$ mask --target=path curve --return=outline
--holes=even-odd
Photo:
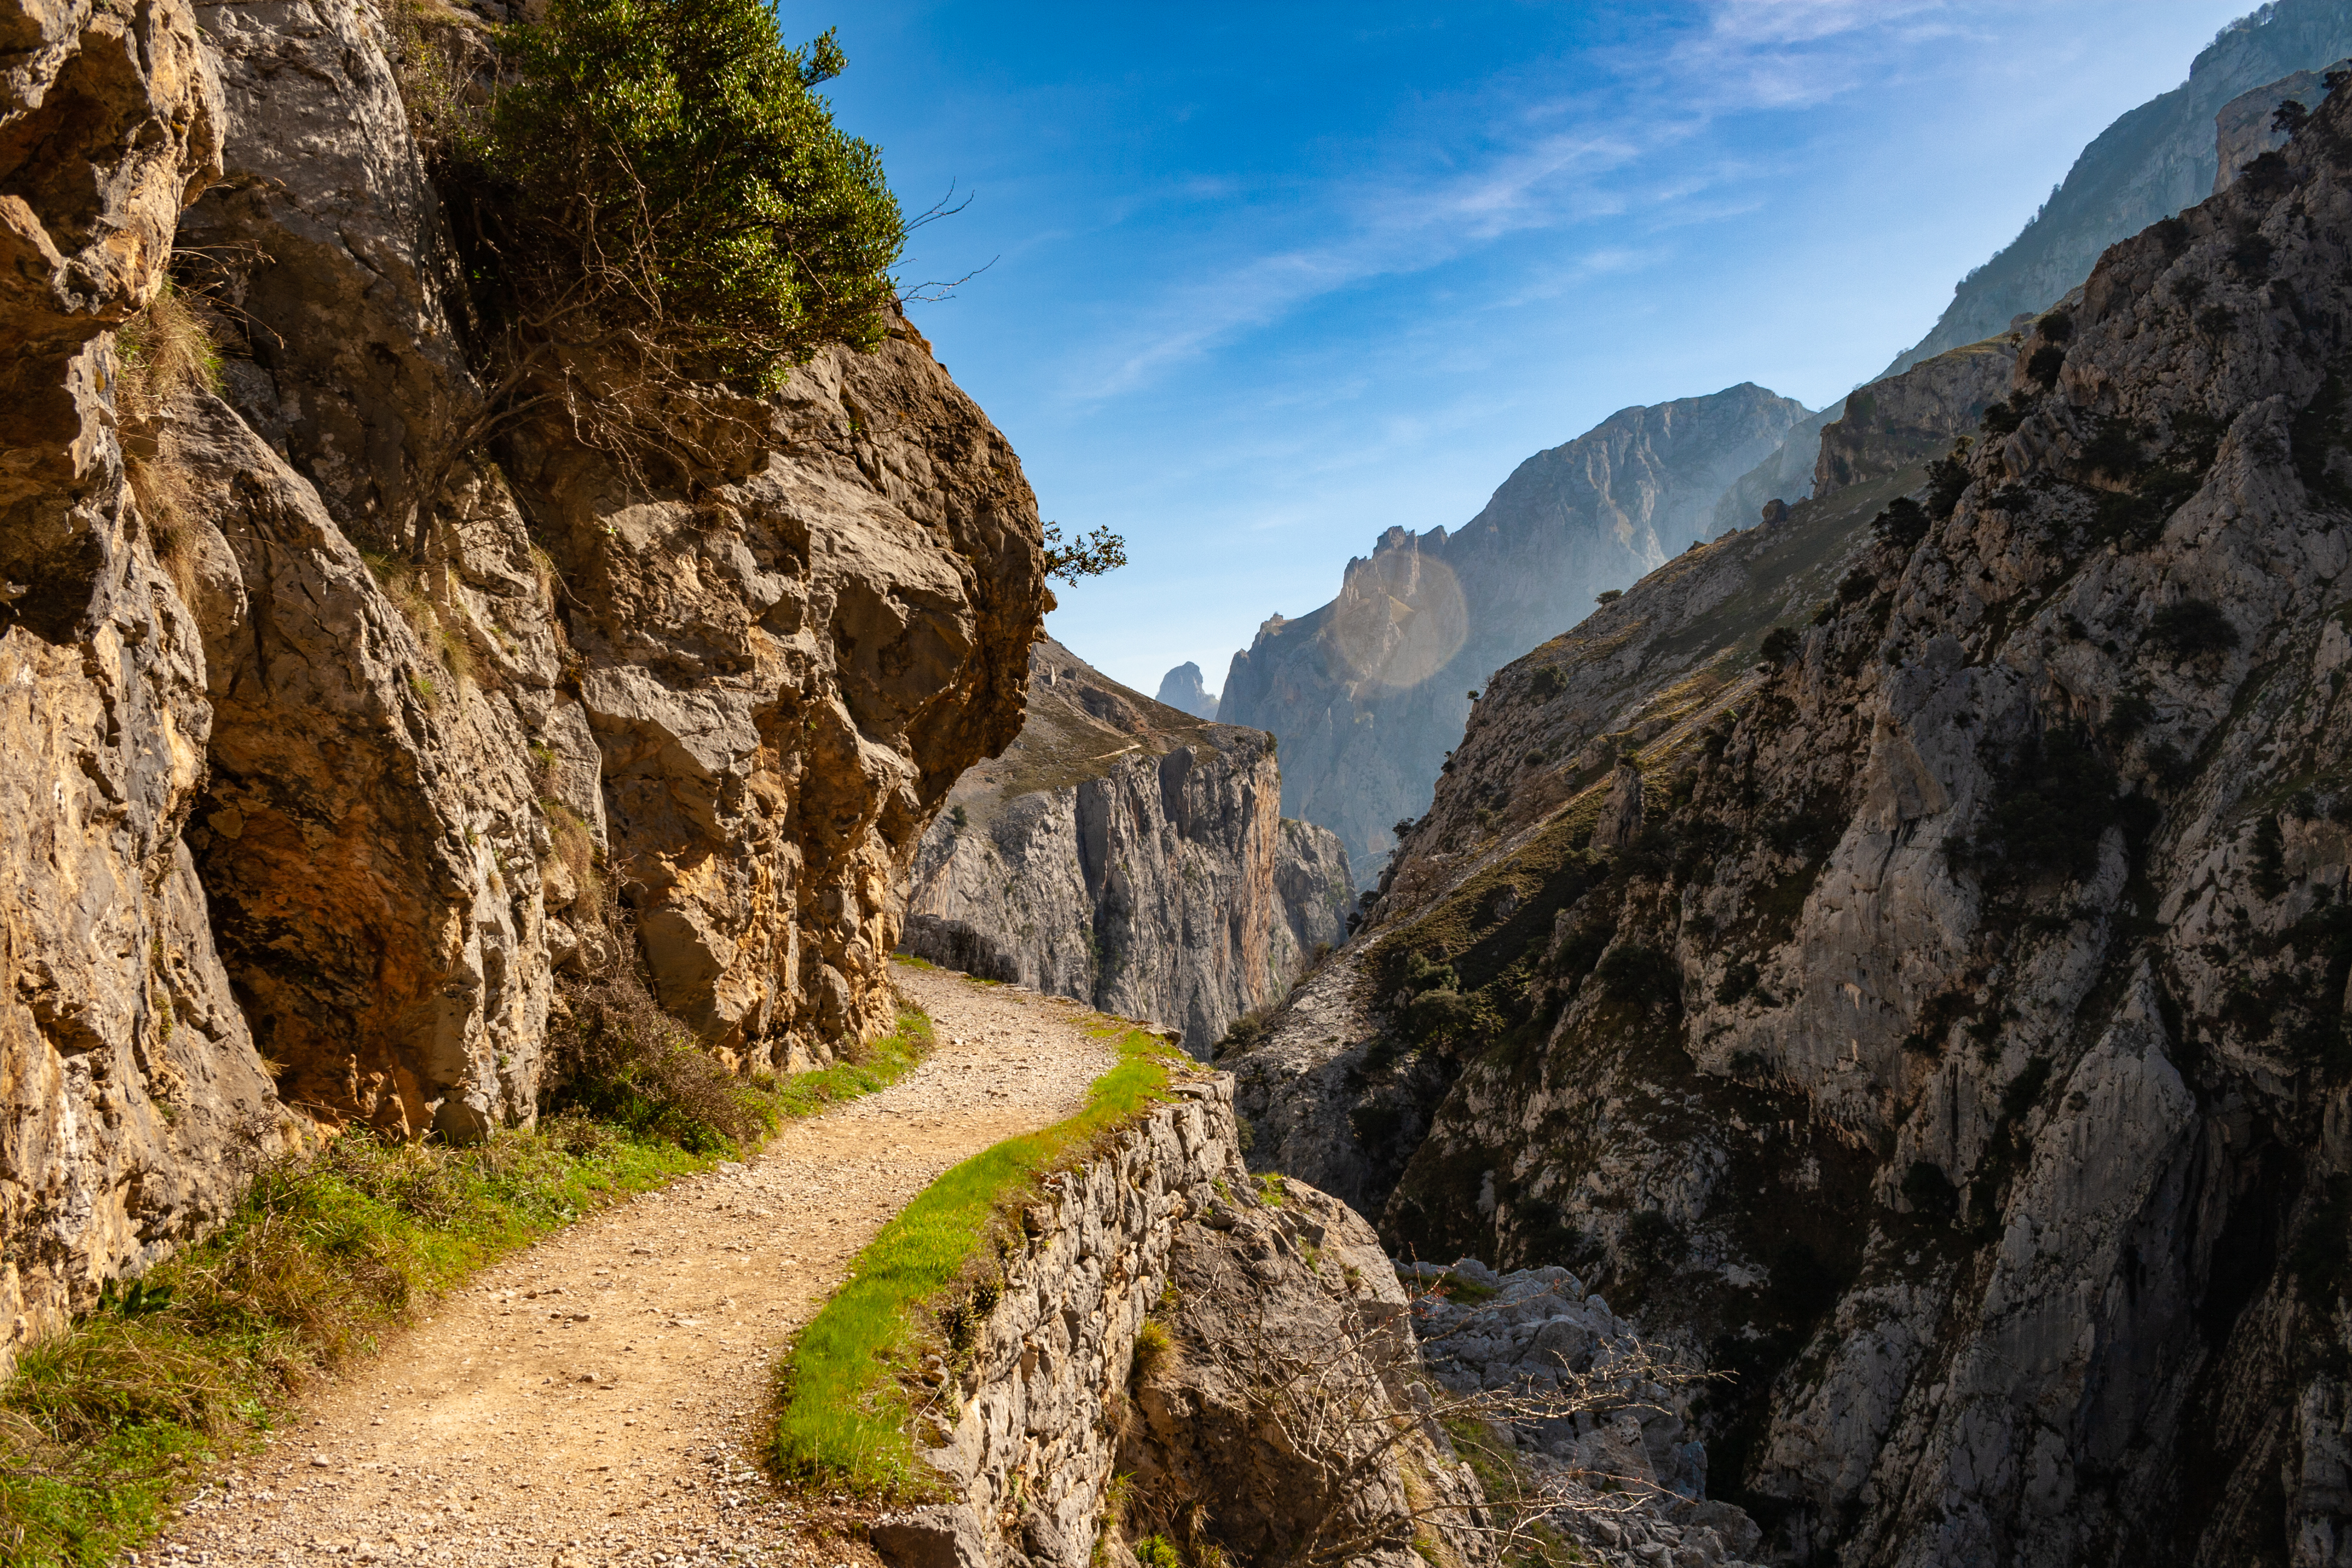
[[[479,1275],[373,1359],[320,1389],[300,1418],[257,1457],[223,1468],[189,1503],[182,1528],[131,1561],[250,1564],[371,1561],[496,1568],[603,1568],[608,1564],[836,1564],[872,1554],[837,1538],[826,1542],[761,1478],[752,1461],[770,1410],[769,1376],[779,1351],[837,1285],[849,1258],[938,1174],[992,1143],[1073,1114],[1114,1053],[1076,1025],[1085,1010],[1065,1000],[898,965],[900,987],[935,1020],[938,1050],[892,1088],[782,1130],[756,1160],[687,1179],[571,1227]]]

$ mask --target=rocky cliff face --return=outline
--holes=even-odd
[[[1273,731],[1284,747],[1284,811],[1337,831],[1361,881],[1370,882],[1395,842],[1392,823],[1417,815],[1469,708],[1465,696],[1498,667],[1581,618],[1598,593],[1621,588],[1705,533],[1717,499],[1808,415],[1801,405],[1746,384],[1709,396],[1622,411],[1583,437],[1529,458],[1461,531],[1384,533],[1370,558],[1349,562],[1339,597],[1308,616],[1266,622],[1249,650],[1235,656],[1223,689],[1220,717]]]
[[[2346,1117],[2347,840],[2335,802],[2352,784],[2342,704],[2342,574],[2352,557],[2344,363],[2352,351],[2352,105],[2330,103],[2275,166],[2105,255],[2073,311],[2021,345],[1999,420],[1904,506],[1890,501],[1821,610],[1762,643],[1766,666],[1661,688],[1636,679],[1604,722],[1615,752],[1554,782],[1527,754],[1591,729],[1569,715],[1706,569],[1676,563],[1579,636],[1497,676],[1369,932],[1295,1005],[1370,1029],[1348,1051],[1359,1089],[1285,1022],[1268,1052],[1238,1060],[1243,1103],[1284,1160],[1288,1118],[1326,1128],[1307,1156],[1356,1161],[1391,1244],[1583,1268],[1654,1332],[1678,1331],[1741,1382],[1706,1420],[1717,1485],[1744,1500],[1781,1557],[1873,1563],[2336,1562],[2352,1524],[2343,1331],[2352,1256]],[[1875,504],[1861,484],[1807,507]],[[1353,1155],[1327,1130],[1354,1110]]]
[[[1451,950],[1477,927],[1497,926],[1468,956],[1454,955],[1452,989],[1479,992],[1550,936],[1559,904],[1528,898],[1526,883],[1492,873],[1496,866],[1551,864],[1609,821],[1604,836],[1622,837],[1622,759],[1627,750],[1686,743],[1696,723],[1753,685],[1756,650],[1775,623],[1801,623],[1838,595],[1882,508],[1925,481],[1929,462],[2006,389],[2017,345],[1999,339],[1862,390],[1872,408],[1949,411],[1958,422],[1939,429],[1902,420],[1851,442],[1844,485],[1831,496],[1801,502],[1767,521],[1681,555],[1503,675],[1473,720],[1481,745],[1465,745],[1442,773],[1433,811],[1407,827],[1401,853],[1381,876],[1372,930],[1308,979],[1237,1067],[1241,1107],[1257,1127],[1262,1163],[1303,1177],[1377,1216],[1459,1069],[1449,1051],[1409,1048],[1394,1025],[1399,996],[1372,954],[1386,931],[1449,901],[1474,920],[1438,946]]]
[[[1272,740],[1262,732],[1195,720],[1112,682],[1049,640],[1034,647],[1028,716],[1020,736],[1002,756],[961,778],[915,857],[904,949],[950,967],[1078,998],[1120,1016],[1156,1018],[1181,1031],[1189,1048],[1203,1055],[1239,1016],[1276,1003],[1316,955],[1343,941],[1353,893],[1344,850],[1329,832],[1279,816],[1280,779]]]
[[[2082,280],[2101,253],[2116,242],[2206,197],[2225,167],[2217,149],[2242,144],[2245,94],[2256,103],[2264,127],[2280,97],[2295,96],[2283,79],[2323,69],[2352,50],[2352,6],[2344,0],[2275,0],[2226,27],[2196,57],[2185,83],[2126,113],[2094,140],[2020,237],[1956,286],[1955,299],[1925,339],[1894,361],[1889,373],[2001,331],[2018,315],[2043,311]]]
[[[0,486],[0,662],[16,708],[0,779],[17,805],[0,837],[15,877],[0,1020],[0,1078],[15,1108],[0,1159],[12,1345],[220,1214],[246,1161],[316,1125],[467,1136],[535,1113],[560,973],[608,958],[604,889],[618,892],[663,1002],[734,1061],[819,1059],[886,1018],[899,875],[954,776],[1017,732],[1026,658],[1044,603],[1039,523],[1016,459],[903,321],[878,353],[823,354],[771,403],[724,409],[738,439],[723,464],[648,490],[551,426],[521,429],[496,453],[458,454],[446,495],[425,494],[480,395],[467,364],[442,221],[371,8],[320,4],[0,9],[10,47],[0,191],[11,250],[0,312],[12,348]],[[198,379],[156,406],[124,391],[152,381],[113,336],[163,289],[177,225],[184,288],[216,301],[230,354],[216,394]],[[420,510],[433,523],[421,568],[401,549]]]
[[[2326,96],[2325,78],[2330,72],[2352,66],[2352,60],[2339,60],[2323,69],[2300,70],[2250,90],[2229,101],[2216,113],[2216,174],[2211,193],[2218,194],[2235,181],[2245,166],[2264,153],[2284,145],[2289,132],[2275,121],[2281,104],[2293,100],[2308,108]]]

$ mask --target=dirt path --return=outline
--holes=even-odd
[[[372,1362],[320,1393],[304,1417],[256,1458],[226,1468],[188,1507],[185,1524],[133,1562],[255,1563],[366,1561],[553,1568],[631,1564],[839,1563],[869,1552],[817,1538],[755,1468],[776,1352],[835,1287],[850,1257],[940,1173],[995,1142],[1071,1114],[1112,1053],[1071,1023],[1081,1009],[1064,1001],[900,967],[899,982],[937,1023],[939,1050],[893,1088],[783,1131],[751,1164],[729,1164],[574,1226],[482,1275]]]

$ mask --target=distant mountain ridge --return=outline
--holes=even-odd
[[[2232,100],[2299,72],[2315,71],[2352,53],[2352,0],[2277,0],[2227,26],[2194,60],[2186,82],[2121,116],[2086,147],[2062,183],[2017,238],[1956,285],[1955,298],[1925,338],[1895,358],[1884,375],[2004,330],[2018,314],[2043,310],[2084,279],[2106,247],[2205,199],[2215,189],[2218,166],[2216,117]]]
[[[1600,592],[1622,588],[1704,536],[1717,498],[1811,412],[1795,401],[1747,382],[1710,395],[1621,410],[1581,436],[1529,458],[1499,487],[1479,515],[1455,531],[1389,530],[1370,556],[1350,561],[1336,600],[1303,618],[1269,620],[1229,669],[1218,718],[1270,731],[1281,739],[1284,812],[1337,831],[1360,881],[1369,885],[1394,841],[1392,823],[1417,816],[1470,710],[1466,694],[1500,666],[1584,618]]]

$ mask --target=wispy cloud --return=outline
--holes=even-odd
[[[1760,172],[1733,161],[1672,169],[1646,181],[1633,176],[1727,115],[1799,110],[1865,88],[1883,89],[1900,57],[1965,29],[1947,0],[1699,0],[1680,27],[1608,51],[1587,51],[1566,84],[1524,69],[1451,105],[1456,122],[1423,126],[1407,156],[1254,201],[1236,190],[1234,219],[1187,259],[1196,276],[1160,289],[1133,310],[1128,329],[1098,342],[1066,384],[1080,404],[1116,398],[1150,385],[1171,370],[1340,292],[1381,279],[1431,271],[1522,235],[1648,210],[1651,230],[1726,220],[1758,208],[1759,195],[1721,193]],[[1564,287],[1594,261],[1554,272]]]

